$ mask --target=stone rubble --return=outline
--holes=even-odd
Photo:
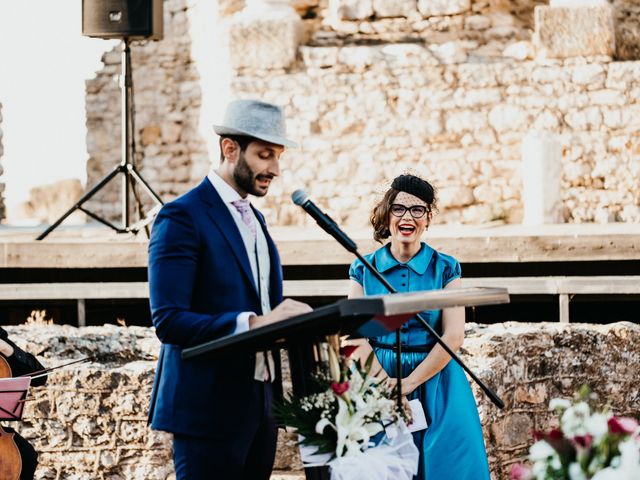
[[[147,425],[147,414],[159,345],[152,328],[111,326],[79,328],[56,325],[7,326],[9,334],[19,346],[37,355],[47,367],[85,356],[93,357],[92,362],[66,367],[52,373],[46,386],[33,389],[34,401],[28,403],[20,432],[33,443],[40,453],[40,464],[36,479],[129,480],[162,480],[174,478],[172,470],[170,435],[150,430]],[[640,371],[640,325],[626,322],[603,325],[544,323],[529,324],[510,322],[492,325],[468,324],[461,356],[471,369],[491,387],[505,403],[504,411],[496,408],[474,384],[473,389],[479,407],[493,480],[507,480],[511,463],[523,460],[532,441],[531,429],[548,429],[556,421],[547,407],[553,397],[569,398],[585,383],[599,396],[599,405],[610,406],[617,415],[640,416],[640,388],[637,381]],[[295,436],[281,431],[275,470],[299,474],[301,466],[295,443]],[[285,371],[285,390],[291,388]]]

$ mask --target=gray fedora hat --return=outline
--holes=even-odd
[[[240,135],[253,137],[274,144],[294,148],[298,146],[296,143],[286,138],[286,128],[283,110],[279,106],[256,100],[234,100],[227,107],[222,125],[214,125],[214,131],[219,135]]]

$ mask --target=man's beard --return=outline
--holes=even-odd
[[[263,196],[267,193],[259,190],[255,187],[255,180],[259,175],[253,171],[246,161],[244,152],[241,152],[236,166],[233,172],[233,178],[238,187],[246,193],[256,196]]]

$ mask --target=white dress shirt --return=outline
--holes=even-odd
[[[262,315],[268,314],[271,310],[269,284],[270,276],[270,257],[266,237],[257,218],[253,217],[256,227],[256,238],[252,233],[248,226],[244,223],[238,210],[232,203],[243,198],[212,169],[207,177],[220,196],[231,214],[241,235],[249,260],[254,281],[258,289],[261,303]],[[269,378],[273,381],[275,375],[273,357],[268,353],[268,366],[261,351],[256,356],[256,365],[254,379],[263,381]],[[236,327],[233,334],[241,333],[249,330],[249,319],[256,312],[242,312],[236,319]]]

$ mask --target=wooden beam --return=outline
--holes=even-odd
[[[559,323],[570,323],[569,310],[569,303],[570,299],[568,294],[559,294]]]
[[[86,310],[85,299],[78,299],[77,302],[78,327],[82,327],[86,326]]]
[[[423,239],[436,249],[454,256],[463,263],[544,262],[628,260],[640,260],[640,225],[622,224],[594,225],[590,224],[568,225],[547,225],[534,228],[517,225],[485,226],[443,226],[430,228]],[[54,238],[39,242],[30,239],[24,235],[11,237],[5,231],[0,237],[0,268],[107,268],[122,267],[147,268],[147,240],[127,240],[122,237],[106,242],[103,237],[69,238]],[[272,234],[279,248],[283,265],[349,265],[355,258],[325,233],[314,226],[305,228],[291,227],[272,228]],[[361,253],[368,253],[380,246],[372,240],[369,228],[348,232],[357,243]]]
[[[89,299],[114,299],[139,298],[143,299],[149,297],[148,284],[144,282],[106,282],[104,283],[49,283],[27,284],[0,284],[0,300],[66,300]]]
[[[462,287],[500,287],[507,288],[510,294],[516,295],[533,294],[561,295],[578,294],[582,295],[597,294],[640,294],[640,276],[591,276],[587,277],[516,277],[462,278]],[[26,300],[49,299],[71,300],[84,299],[113,299],[120,298],[143,299],[149,297],[149,290],[147,282],[102,282],[100,283],[46,283],[24,284],[0,284],[0,300]],[[349,279],[338,279],[336,280],[284,280],[284,296],[307,297],[325,296],[340,297],[348,295]]]

